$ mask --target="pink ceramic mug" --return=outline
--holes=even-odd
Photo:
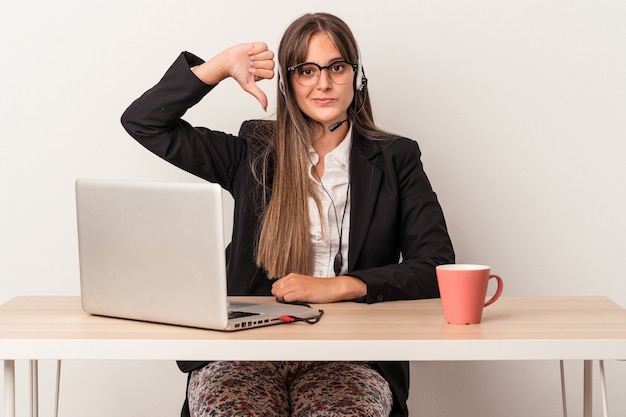
[[[475,324],[481,322],[483,308],[493,303],[501,296],[503,289],[503,281],[498,275],[490,274],[490,266],[462,264],[437,265],[436,271],[444,314],[446,322],[452,324]],[[489,300],[485,302],[488,284],[491,279],[495,279],[497,283],[497,288],[495,293]]]

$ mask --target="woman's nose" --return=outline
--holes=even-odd
[[[330,77],[329,73],[327,69],[322,69],[320,73],[318,81],[317,86],[319,89],[326,90],[332,87],[332,81]]]

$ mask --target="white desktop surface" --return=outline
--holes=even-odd
[[[276,360],[485,360],[626,359],[626,310],[604,297],[505,297],[485,309],[482,323],[475,325],[448,325],[444,321],[439,299],[387,302],[368,305],[349,302],[314,306],[325,310],[325,315],[318,324],[312,325],[300,322],[234,332],[223,332],[94,316],[81,311],[79,297],[18,297],[0,306],[0,359],[56,359],[201,360],[205,359]],[[268,296],[242,300],[274,302]]]
[[[15,298],[0,306],[0,359],[5,360],[5,385],[6,415],[12,415],[14,388],[14,360],[110,359],[125,360],[401,360],[405,361],[508,360],[585,360],[585,416],[591,416],[591,360],[626,359],[626,310],[605,297],[593,296],[558,297],[504,297],[484,310],[482,323],[473,325],[451,325],[445,324],[440,299],[385,302],[369,305],[348,302],[313,306],[323,309],[325,313],[320,322],[314,325],[299,322],[233,332],[223,332],[94,316],[82,312],[79,296],[35,296]],[[241,300],[275,302],[272,297],[250,297]]]

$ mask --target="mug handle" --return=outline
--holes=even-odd
[[[502,279],[498,275],[492,274],[491,274],[488,280],[495,279],[497,280],[497,289],[494,295],[486,302],[485,301],[484,307],[488,306],[493,303],[500,298],[501,295],[503,291],[503,283]]]

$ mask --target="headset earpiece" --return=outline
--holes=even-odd
[[[356,44],[358,59],[357,65],[356,76],[355,89],[358,91],[362,91],[367,85],[367,79],[365,76],[363,69],[361,54],[358,44]]]
[[[285,96],[285,91],[284,78],[282,72],[281,66],[279,65],[277,70],[279,79],[278,82],[279,91],[280,91],[283,96]]]

